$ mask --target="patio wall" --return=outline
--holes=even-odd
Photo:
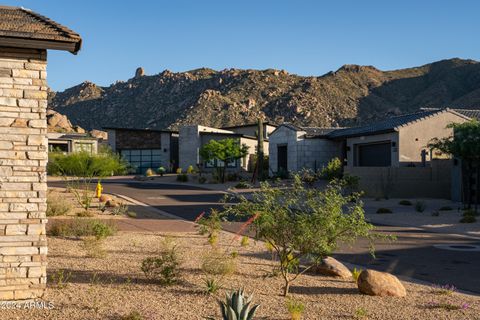
[[[360,189],[364,191],[367,196],[378,197],[405,198],[434,198],[451,199],[451,193],[452,160],[434,160],[429,167],[344,167],[345,173],[360,177]]]

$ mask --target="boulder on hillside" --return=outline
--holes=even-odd
[[[406,289],[402,284],[397,277],[388,273],[368,269],[361,272],[357,282],[358,288],[361,293],[374,296],[389,296],[402,297],[406,296]]]
[[[351,271],[343,264],[337,260],[332,257],[327,257],[322,259],[321,263],[313,268],[314,273],[328,276],[339,277],[345,279],[351,279],[352,277]]]
[[[73,126],[66,116],[59,113],[51,109],[47,109],[47,121],[48,131],[51,132],[80,133],[85,133],[84,129],[78,126]]]
[[[90,135],[95,138],[101,140],[108,140],[108,133],[104,131],[94,129],[90,131],[89,130]]]

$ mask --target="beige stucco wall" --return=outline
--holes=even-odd
[[[430,151],[427,145],[434,138],[444,138],[452,135],[453,131],[452,129],[446,128],[448,124],[455,123],[462,123],[468,120],[450,112],[442,112],[442,113],[417,121],[399,129],[399,158],[400,166],[404,166],[412,163],[417,164],[422,162],[421,153],[424,148],[428,153],[426,160],[429,161],[431,158]]]
[[[47,125],[46,120],[47,94],[46,71],[46,51],[42,50],[0,48],[0,300],[16,300],[34,298],[41,296],[46,285],[46,261],[47,247],[45,231],[46,217],[46,197]]]

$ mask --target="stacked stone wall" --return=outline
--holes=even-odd
[[[46,118],[47,96],[46,69],[46,50],[17,49],[0,47],[0,300],[18,300],[34,298],[41,296],[46,285],[46,263],[47,246],[45,230],[46,218],[46,195],[47,129]]]

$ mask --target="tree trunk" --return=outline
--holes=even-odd
[[[288,280],[285,280],[285,284],[283,294],[284,298],[285,297],[287,296],[289,292],[290,284]]]

